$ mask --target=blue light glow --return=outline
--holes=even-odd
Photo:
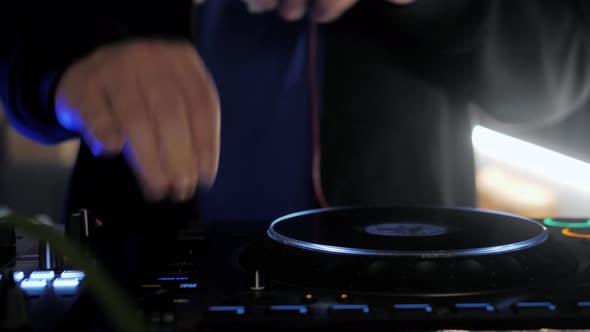
[[[46,287],[48,282],[44,279],[30,279],[28,278],[23,280],[20,284],[21,288],[26,289],[41,289]]]
[[[546,308],[551,311],[552,311],[556,310],[556,306],[553,304],[549,302],[520,302],[515,305],[519,308]]]
[[[590,301],[579,301],[581,302],[577,302],[577,306],[580,307],[590,307]]]
[[[198,284],[196,283],[184,283],[179,285],[179,288],[184,289],[194,289],[198,287]]]
[[[56,276],[55,275],[54,271],[33,271],[30,275],[30,279],[52,279]]]
[[[432,307],[428,304],[396,304],[392,307],[396,310],[423,310],[426,312],[432,312]]]
[[[53,281],[53,287],[58,289],[63,288],[69,289],[70,288],[74,288],[78,286],[80,281],[76,278],[58,278]]]
[[[363,312],[364,313],[369,313],[369,306],[365,304],[336,304],[331,306],[332,310],[359,310]]]
[[[459,304],[455,304],[455,307],[459,309],[484,309],[489,312],[493,312],[494,310],[494,306],[488,303],[457,303]]]
[[[305,314],[309,311],[305,305],[272,305],[270,309],[274,311],[297,311],[301,314]]]
[[[89,145],[90,147],[91,153],[96,157],[97,157],[101,156],[104,150],[104,144],[101,142],[93,138]]]
[[[15,282],[19,282],[23,280],[25,276],[23,271],[17,271],[13,272],[13,278]]]
[[[85,276],[85,274],[83,271],[75,270],[66,270],[62,272],[60,276],[62,278],[75,278],[79,280],[83,280]]]
[[[69,130],[76,130],[78,126],[78,122],[74,116],[72,111],[64,112],[65,111],[61,111],[59,112],[55,112],[56,114],[56,118],[59,124],[63,127]],[[58,100],[58,104],[63,108],[64,106],[62,102],[61,104]]]
[[[163,281],[184,281],[190,279],[187,277],[161,277],[156,280]]]
[[[235,312],[235,314],[240,315],[246,314],[245,313],[245,307],[241,306],[210,306],[207,311],[214,312]]]

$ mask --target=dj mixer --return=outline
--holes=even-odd
[[[126,289],[149,331],[216,331],[293,329],[370,331],[463,329],[480,330],[590,329],[590,221],[583,219],[548,218],[543,220],[533,220],[510,214],[474,209],[426,207],[341,207],[295,213],[269,223],[220,222],[183,229],[177,233],[177,248],[166,266],[134,277]],[[21,303],[13,303],[1,290],[0,325],[11,331],[6,323],[18,321],[6,313],[21,315],[30,331],[51,331],[69,329],[92,331],[108,330],[109,323],[96,325],[106,319],[88,291],[85,272],[65,264],[63,258],[42,241],[21,235],[17,228],[15,246],[16,258],[4,267],[0,290],[5,289],[9,283],[22,291]],[[92,236],[93,221],[84,213],[72,219],[66,236],[80,240]],[[10,306],[26,308],[26,312],[11,310]]]

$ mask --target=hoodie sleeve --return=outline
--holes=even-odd
[[[46,2],[34,2],[36,8],[31,8],[19,1],[8,1],[0,6],[0,12],[9,17],[0,20],[0,98],[9,121],[22,134],[38,142],[47,144],[58,143],[76,136],[59,125],[53,110],[55,88],[63,72],[73,63],[90,53],[98,47],[134,38],[151,37],[183,38],[190,35],[189,19],[190,1],[132,1],[118,2],[114,0],[88,1],[59,0]]]

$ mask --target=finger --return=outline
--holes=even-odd
[[[281,17],[288,21],[296,21],[301,19],[305,14],[307,4],[307,0],[282,0],[280,4],[279,13]]]
[[[313,18],[318,22],[323,23],[327,23],[333,21],[339,17],[359,1],[357,0],[316,0],[313,10]]]
[[[191,197],[194,192],[196,184],[198,163],[193,145],[186,105],[181,92],[181,86],[176,78],[173,71],[166,71],[162,70],[147,78],[146,83],[143,90],[148,102],[149,111],[156,125],[165,172],[172,181],[173,195],[176,200],[185,200]],[[171,65],[168,69],[174,69]]]
[[[206,71],[204,65],[199,59],[194,48],[188,47],[183,50],[186,61],[177,61],[176,71],[182,86],[182,90],[188,113],[187,112],[191,135],[193,142],[193,146],[198,157],[199,165],[198,169],[199,183],[206,187],[210,187],[213,183],[217,174],[218,166],[220,142],[220,104],[218,94],[213,82]]]
[[[125,84],[125,89],[121,89],[116,87],[109,93],[112,110],[117,120],[121,125],[122,129],[127,141],[125,145],[125,153],[129,163],[137,177],[147,198],[153,200],[159,200],[163,198],[168,194],[169,188],[169,181],[163,169],[159,155],[159,148],[157,132],[148,111],[148,107],[142,95],[138,82],[133,81]]]
[[[96,92],[87,95],[80,112],[84,125],[81,131],[83,137],[89,146],[92,152],[96,156],[112,156],[118,154],[122,151],[124,143],[124,137],[119,124],[113,114],[105,95],[100,90],[96,89]]]

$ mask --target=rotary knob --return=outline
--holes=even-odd
[[[254,291],[261,291],[265,289],[264,278],[264,276],[261,270],[257,269],[254,273],[252,284],[251,283],[250,289]]]
[[[44,270],[49,270],[60,269],[63,264],[63,259],[61,255],[54,249],[48,241],[41,240],[38,247],[39,251],[38,256],[38,263],[39,269]]]

